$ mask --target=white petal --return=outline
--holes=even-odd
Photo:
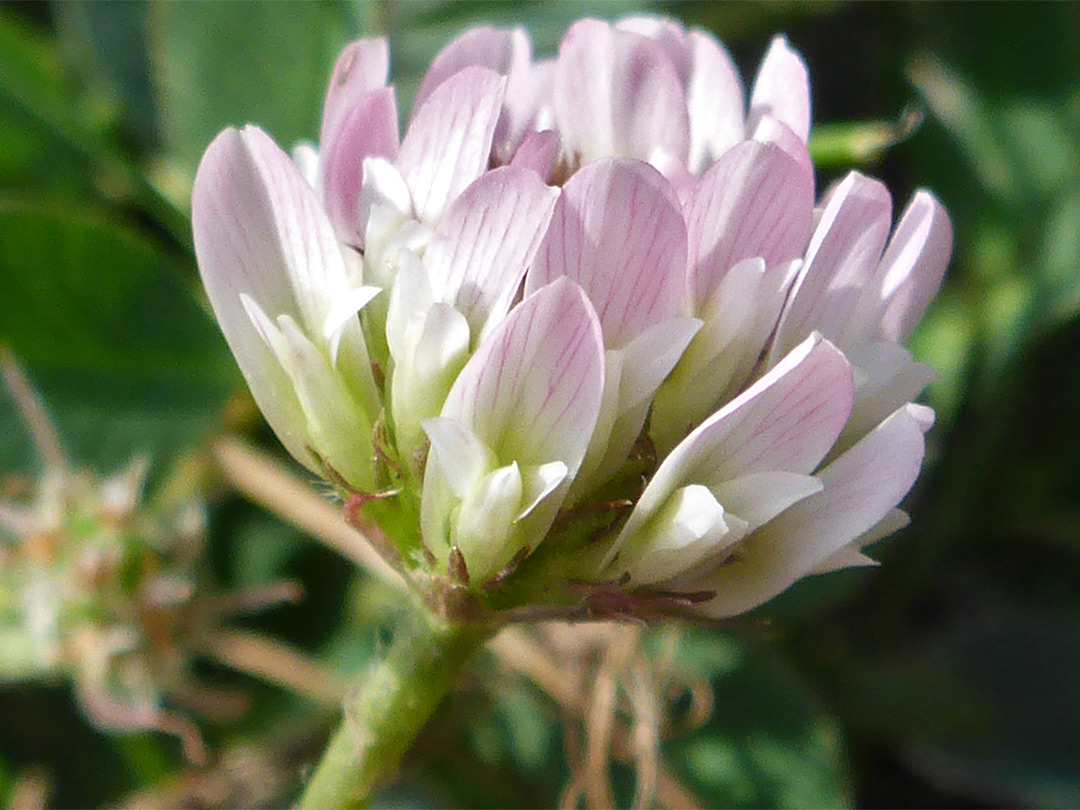
[[[522,546],[514,533],[514,524],[520,512],[523,493],[523,483],[518,464],[514,462],[507,466],[497,469],[480,479],[461,502],[451,540],[463,553],[471,577],[483,581],[507,564]]]
[[[706,487],[699,485],[689,485],[673,493],[663,508],[631,549],[626,549],[618,566],[629,571],[632,585],[646,585],[670,579],[683,573],[708,556],[738,540],[741,534],[730,530],[724,508]]]
[[[520,521],[526,517],[567,478],[569,471],[565,464],[559,460],[543,464],[522,468],[523,490],[521,509],[516,519]]]
[[[429,464],[435,463],[442,469],[451,490],[459,498],[463,498],[466,494],[495,463],[494,456],[472,432],[455,420],[439,417],[424,420],[423,428],[431,443]]]
[[[865,567],[879,565],[876,561],[862,553],[862,549],[907,526],[910,522],[910,517],[902,510],[895,508],[888,512],[884,518],[849,544],[833,554],[813,569],[812,574],[827,573],[849,567]]]
[[[905,349],[890,343],[864,344],[850,348],[846,353],[856,372],[855,399],[851,417],[838,443],[838,449],[845,449],[863,436],[899,407],[914,400],[937,375],[931,367],[915,361]],[[928,415],[933,422],[933,410],[920,405],[912,416],[924,425]]]
[[[822,490],[822,483],[813,476],[783,471],[767,471],[738,477],[712,487],[713,494],[726,510],[737,515],[745,521],[751,531],[772,519],[797,502]]]

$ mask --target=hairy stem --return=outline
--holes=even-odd
[[[409,747],[447,693],[465,663],[490,635],[491,628],[445,623],[418,605],[411,620],[400,632],[386,658],[363,676],[356,694],[346,700],[342,723],[332,738],[298,803],[299,808],[348,808],[365,806],[375,791],[391,778]]]

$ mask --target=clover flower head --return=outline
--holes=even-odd
[[[289,157],[257,126],[225,130],[209,147],[195,179],[193,218],[199,266],[217,317],[266,418],[293,456],[337,486],[349,515],[441,610],[460,616],[511,611],[545,615],[672,614],[722,618],[753,608],[809,573],[870,562],[860,549],[905,522],[897,506],[917,478],[933,413],[914,401],[933,375],[901,347],[940,285],[953,241],[948,216],[930,192],[918,191],[894,228],[891,195],[881,183],[853,171],[816,201],[815,176],[809,154],[810,96],[806,65],[782,36],[773,40],[747,96],[730,56],[713,36],[660,18],[630,18],[613,24],[583,19],[568,29],[555,58],[535,60],[526,33],[477,27],[456,38],[433,60],[401,138],[386,42],[362,39],[345,48],[329,83],[318,146],[303,143]]]

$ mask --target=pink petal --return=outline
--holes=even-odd
[[[510,164],[534,171],[546,183],[551,181],[555,167],[559,149],[559,143],[558,134],[552,130],[544,130],[527,134],[514,154]]]
[[[647,160],[659,150],[685,161],[689,142],[689,123],[685,97],[678,75],[661,46],[648,38],[615,28],[599,20],[585,19],[574,24],[562,39],[556,70],[554,89],[555,115],[567,154],[584,164],[603,157],[632,157]]]
[[[752,129],[761,117],[767,115],[775,118],[789,126],[805,143],[808,139],[811,121],[809,80],[807,67],[799,54],[790,47],[785,37],[779,35],[772,42],[761,65],[753,87],[750,104],[749,124]]]
[[[558,190],[545,185],[534,172],[519,167],[504,167],[484,174],[451,203],[435,231],[424,258],[438,299],[453,304],[468,320],[475,345],[489,324],[497,323],[505,314],[544,236],[558,196]]]
[[[924,190],[918,190],[905,211],[881,262],[884,294],[889,303],[881,324],[880,337],[897,342],[904,342],[920,320],[927,307],[938,291],[952,252],[953,230],[947,211],[933,195]]]
[[[228,128],[211,143],[200,165],[193,188],[192,215],[196,253],[203,281],[216,316],[262,412],[293,456],[311,465],[296,418],[298,403],[290,394],[292,386],[244,309],[240,294],[247,295],[272,317],[286,315],[305,326],[310,334],[321,334],[336,291],[347,288],[345,266],[332,229],[312,189],[286,154],[262,131],[250,126],[242,132]]]
[[[577,472],[597,420],[604,381],[604,355],[599,323],[582,289],[565,277],[537,292],[518,305],[479,347],[454,383],[440,415],[458,420],[471,429],[503,461],[516,460],[521,466],[563,460],[572,475]]]
[[[813,179],[801,165],[776,144],[746,141],[727,151],[701,178],[685,206],[691,267],[690,289],[695,312],[700,312],[724,276],[733,265],[746,258],[761,257],[769,267],[802,255],[811,226],[813,207]]]
[[[389,67],[389,55],[387,42],[385,38],[355,40],[343,50],[336,62],[326,95],[320,132],[320,142],[324,147],[340,123],[369,93],[386,86]]]
[[[401,144],[397,165],[412,191],[416,212],[423,221],[432,223],[437,221],[446,206],[488,167],[492,141],[503,99],[505,79],[489,69],[469,66],[439,85],[416,114]]]
[[[433,60],[424,77],[415,97],[413,109],[418,110],[441,83],[466,67],[475,66],[485,67],[503,76],[509,76],[512,72],[527,70],[531,57],[531,46],[527,35],[522,29],[502,30],[487,26],[478,26],[468,30],[445,46]]]
[[[840,340],[865,286],[876,269],[891,226],[891,196],[883,184],[852,171],[830,194],[807,249],[805,260],[780,321],[771,356],[780,357],[815,329],[831,340]]]
[[[841,352],[819,336],[814,336],[795,350],[785,361],[700,425],[667,455],[645,490],[619,538],[619,545],[640,530],[676,490],[689,484],[702,484],[712,489],[750,474],[769,472],[810,473],[834,443],[850,413],[853,396],[852,370]]]
[[[682,313],[684,308],[686,252],[686,230],[677,200],[664,178],[652,166],[636,161],[609,159],[589,165],[574,174],[564,186],[548,234],[526,281],[526,295],[564,275],[582,285],[597,311],[609,349],[624,346],[648,328]]]
[[[862,440],[817,475],[824,485],[822,492],[799,502],[747,538],[735,561],[720,568],[699,585],[716,590],[717,596],[702,607],[705,614],[716,617],[735,615],[763,603],[830,559],[833,555],[885,519],[910,489],[918,474],[924,452],[923,437],[917,421],[902,407]]]
[[[672,20],[658,17],[641,16],[623,19],[616,23],[616,28],[651,38],[662,46],[679,76],[687,102],[690,131],[689,153],[686,164],[694,175],[699,174],[727,149],[744,139],[745,121],[745,104],[743,86],[737,69],[727,50],[708,32],[701,30],[686,31]]]
[[[813,335],[794,350],[774,369],[704,422],[671,452],[654,477],[654,483],[675,472],[683,479],[705,483],[720,482],[751,473],[775,470],[808,473],[816,467],[836,440],[850,413],[854,394],[851,367],[842,353],[819,335]]]
[[[382,157],[392,161],[396,156],[398,148],[398,121],[395,93],[391,86],[373,91],[358,99],[350,109],[344,112],[322,143],[320,170],[325,207],[340,240],[347,244],[361,246],[363,234],[358,207],[363,177],[363,160],[368,157]]]

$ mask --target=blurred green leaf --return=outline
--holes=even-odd
[[[0,201],[0,337],[26,365],[43,394],[76,461],[118,468],[136,450],[166,456],[198,439],[213,423],[222,404],[238,382],[234,367],[215,325],[181,285],[177,268],[148,242],[123,229],[74,213]],[[21,430],[4,431],[4,465],[25,466],[29,452]],[[16,425],[9,398],[2,397],[4,421]]]
[[[257,123],[287,149],[300,138],[317,139],[323,98],[335,58],[342,47],[361,33],[350,4],[318,1],[264,3],[245,1],[225,3],[155,3],[149,11],[149,33],[165,141],[182,169],[191,177],[202,153],[216,134],[226,126]]]
[[[709,678],[715,697],[715,707],[709,725],[689,737],[676,739],[667,746],[669,761],[688,778],[688,785],[707,807],[843,807],[853,803],[838,724],[810,693],[806,684],[771,650],[750,645],[730,635],[696,629],[683,636],[681,660],[695,667],[702,676]]]
[[[142,146],[153,146],[157,135],[157,110],[150,74],[150,58],[147,46],[146,27],[148,4],[145,0],[131,0],[127,2],[70,3],[58,2],[53,5],[70,63],[87,84],[99,85],[119,108],[125,128]]]

